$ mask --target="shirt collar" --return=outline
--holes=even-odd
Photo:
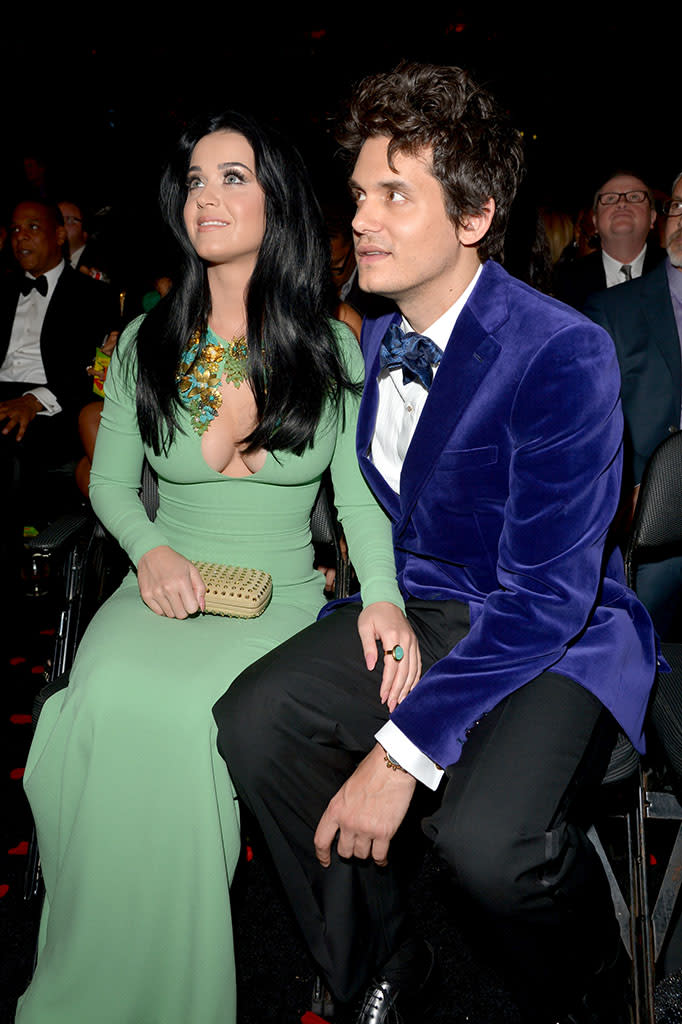
[[[481,264],[467,287],[454,303],[433,323],[425,331],[420,332],[430,339],[444,352],[449,339],[454,329],[455,324],[461,312],[469,298],[475,286],[482,271],[483,265]],[[409,332],[414,330],[404,316],[401,323],[404,331]]]
[[[601,251],[605,271],[608,275],[610,267],[615,274],[619,273],[622,266],[626,265],[623,261],[615,259],[603,249]],[[630,261],[629,265],[632,271],[632,277],[641,276],[645,256],[647,247],[646,242],[645,245],[634,259]]]
[[[79,260],[85,249],[85,244],[84,244],[72,253],[70,257],[70,263],[73,268],[76,268]]]

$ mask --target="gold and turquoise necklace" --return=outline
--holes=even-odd
[[[248,346],[244,335],[227,344],[218,340],[207,343],[207,335],[202,336],[197,330],[191,337],[179,366],[177,380],[181,399],[188,409],[194,430],[201,437],[217,414],[222,404],[221,384],[223,376],[237,388],[247,378]]]

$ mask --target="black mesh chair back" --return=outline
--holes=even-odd
[[[140,498],[150,520],[154,521],[158,510],[159,500],[157,475],[145,458],[142,476],[140,491]]]
[[[625,568],[627,584],[635,590],[637,565],[641,562],[678,553],[682,550],[682,431],[678,431],[661,442],[652,455],[646,467],[641,484],[637,506],[625,553]]]

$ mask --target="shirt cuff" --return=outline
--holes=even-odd
[[[27,391],[23,394],[31,394],[44,406],[43,410],[39,411],[37,415],[52,416],[62,411],[61,407],[53,393],[47,387],[38,386]]]
[[[429,788],[435,791],[440,783],[444,772],[407,737],[395,724],[389,721],[375,734],[375,738],[379,743],[398,763],[406,771]]]

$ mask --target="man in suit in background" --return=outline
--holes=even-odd
[[[506,220],[523,169],[519,138],[493,99],[460,69],[408,64],[359,84],[340,138],[355,163],[350,184],[357,205],[353,228],[361,288],[394,300],[397,310],[363,325],[366,383],[359,416],[357,450],[363,474],[391,520],[398,579],[425,671],[421,679],[400,647],[401,625],[358,620],[358,604],[347,603],[245,671],[214,707],[221,750],[240,795],[258,818],[306,939],[336,998],[347,1002],[369,982],[355,1024],[428,1020],[432,954],[412,933],[400,885],[397,829],[426,796],[432,804],[422,829],[454,873],[453,909],[471,911],[468,924],[481,930],[487,955],[505,975],[528,1022],[624,1021],[626,1012],[619,936],[603,867],[581,828],[579,808],[607,764],[617,719],[639,747],[655,663],[652,624],[624,583],[622,559],[604,547],[619,496],[622,432],[617,361],[608,335],[581,316],[513,279],[493,260],[502,250]]]
[[[556,296],[581,311],[589,295],[639,277],[649,272],[664,256],[657,245],[646,241],[657,217],[651,191],[641,179],[627,172],[619,172],[609,178],[596,192],[593,202],[593,224],[601,244],[601,250],[561,266],[556,283]]]
[[[96,248],[93,244],[87,229],[86,216],[84,208],[69,199],[59,201],[58,205],[63,217],[70,265],[74,269],[87,274],[99,281],[109,283],[109,278],[107,274],[102,268],[102,260],[97,254]]]
[[[77,419],[79,410],[92,396],[92,380],[85,369],[93,360],[96,348],[118,324],[117,300],[112,290],[72,270],[64,261],[65,230],[60,211],[48,203],[33,199],[16,205],[9,225],[13,253],[21,273],[0,282],[0,478],[5,495],[0,532],[5,557],[15,564],[24,516],[30,511],[35,514],[47,506],[47,470],[74,457],[78,450]]]
[[[664,237],[667,258],[646,276],[622,288],[594,295],[585,303],[584,313],[606,329],[614,340],[621,372],[621,394],[626,426],[626,458],[623,489],[628,492],[635,487],[635,498],[647,462],[657,445],[666,437],[680,428],[682,396],[682,374],[680,348],[682,333],[682,174],[673,183],[672,198],[663,205],[666,218]],[[682,558],[676,557],[659,562],[643,564],[638,573],[638,594],[648,609],[661,636],[666,638],[678,611],[682,594]]]

